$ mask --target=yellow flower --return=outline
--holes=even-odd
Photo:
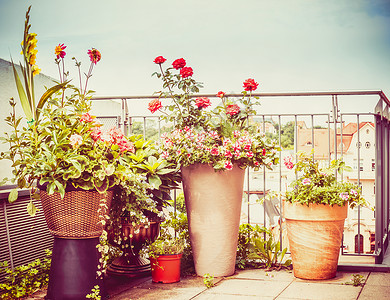
[[[33,76],[38,75],[40,73],[41,69],[39,69],[37,65],[33,65],[32,68],[32,72]]]

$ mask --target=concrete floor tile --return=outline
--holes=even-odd
[[[239,295],[246,296],[269,297],[275,297],[279,295],[291,282],[272,281],[258,280],[232,279],[224,280],[214,287],[205,291],[201,294],[216,294],[225,296],[226,295]]]
[[[371,300],[390,299],[390,286],[381,286],[369,285],[365,285],[358,299],[361,300]]]
[[[390,286],[390,273],[381,273],[371,272],[366,282],[366,284],[370,285],[383,286]],[[390,299],[390,294],[389,297]]]
[[[365,279],[366,278],[368,277],[369,272],[337,272],[335,277],[331,279],[323,280],[308,280],[297,278],[296,279],[297,282],[315,283],[338,284],[344,284],[348,282],[350,282],[353,277],[352,275],[354,274],[358,274],[363,275]]]
[[[269,280],[286,281],[290,281],[290,282],[294,280],[294,277],[292,271],[285,270],[275,271],[268,272],[263,269],[247,269],[245,270],[241,270],[237,271],[235,275],[231,276],[234,278],[241,279],[250,279]]]
[[[275,298],[273,297],[253,296],[241,295],[213,294],[205,294],[203,293],[190,300],[222,300],[220,299],[227,300],[272,300]]]
[[[354,287],[350,285],[342,285],[319,283],[315,283],[301,282],[295,281],[288,286],[280,295],[276,300],[287,299],[308,299],[312,300],[316,299],[327,300],[327,299],[332,300],[340,299],[341,300],[356,300],[362,287]]]

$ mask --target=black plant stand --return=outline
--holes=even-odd
[[[85,299],[86,295],[91,293],[92,288],[98,284],[100,288],[100,294],[103,300],[107,298],[107,294],[105,290],[103,279],[97,279],[96,273],[99,261],[100,255],[96,247],[99,242],[99,238],[81,239],[72,239],[54,238],[51,268],[49,275],[49,281],[46,300],[76,300]]]

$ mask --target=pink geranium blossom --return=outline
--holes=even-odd
[[[82,136],[77,134],[74,134],[70,136],[69,140],[71,145],[72,145],[73,149],[76,149],[82,144],[83,140]]]
[[[233,166],[232,162],[230,161],[225,161],[224,164],[225,169],[228,170],[232,170]]]
[[[305,178],[302,180],[302,184],[305,185],[310,185],[311,183],[311,179],[309,178]]]

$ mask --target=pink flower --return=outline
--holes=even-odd
[[[243,86],[245,91],[255,91],[257,88],[259,84],[253,79],[250,78],[248,79],[243,82]]]
[[[164,151],[161,153],[161,157],[164,159],[168,159],[169,157],[169,152],[168,151]]]
[[[233,156],[230,150],[226,150],[224,156],[227,158],[232,158]]]
[[[210,133],[209,131],[209,136],[214,139],[218,139],[219,137],[218,133],[215,131],[211,131]]]
[[[247,144],[244,146],[244,150],[249,151],[251,148],[251,144]]]
[[[311,182],[310,178],[305,178],[302,180],[302,184],[305,185],[310,185],[311,183]]]
[[[220,90],[217,94],[217,97],[221,98],[225,97],[225,93],[221,91]]]
[[[238,158],[241,156],[241,152],[237,150],[238,151],[235,151],[234,155],[237,159]]]
[[[82,143],[83,140],[81,135],[75,134],[74,134],[70,136],[69,140],[71,145],[72,145],[73,149],[77,149]]]
[[[189,77],[193,75],[193,69],[190,67],[183,67],[180,71],[180,76],[181,74],[182,78],[186,78]]]
[[[355,190],[351,189],[350,192],[351,195],[355,197],[358,196],[358,192]]]
[[[81,116],[80,121],[83,122],[92,122],[94,121],[94,117],[92,117],[89,113],[85,113]]]
[[[173,68],[175,68],[177,70],[182,68],[185,67],[186,63],[186,61],[182,58],[178,59],[176,59],[172,64]]]
[[[155,99],[151,101],[150,101],[148,105],[148,109],[153,113],[154,113],[161,108],[162,108],[162,105],[160,100],[159,99]]]
[[[267,155],[266,154],[266,149],[264,147],[262,151],[263,156]]]
[[[246,155],[248,158],[252,158],[254,155],[255,154],[251,151],[250,151],[246,153]]]
[[[101,135],[102,135],[102,131],[100,127],[96,126],[91,129],[91,136],[94,141],[98,141],[96,140],[100,139]]]
[[[224,164],[225,169],[230,170],[232,170],[233,166],[234,165],[230,162],[232,161],[225,161]]]
[[[210,151],[211,155],[217,156],[218,154],[219,156],[219,149],[217,147],[213,147]]]
[[[159,56],[155,58],[154,63],[159,64],[161,64],[165,62],[166,60],[163,56]]]
[[[259,166],[261,164],[257,161],[254,162],[255,166]]]
[[[90,50],[88,50],[88,54],[92,63],[94,63],[96,65],[101,59],[101,54],[97,49],[93,48]]]
[[[349,197],[349,194],[347,192],[343,192],[339,194],[339,195],[342,200],[347,201]]]
[[[288,156],[284,158],[284,163],[288,170],[289,169],[293,169],[294,167],[294,165],[292,161],[292,157],[290,156]],[[264,151],[263,152],[264,154]]]
[[[64,58],[66,54],[66,52],[64,51],[66,48],[67,47],[63,44],[59,44],[59,45],[55,47],[55,54],[57,59],[62,58]]]
[[[199,109],[205,108],[211,105],[210,99],[206,97],[200,97],[196,99],[196,103],[195,103]]]
[[[240,107],[236,104],[231,104],[226,107],[226,113],[230,115],[231,116],[238,114],[240,111]]]

